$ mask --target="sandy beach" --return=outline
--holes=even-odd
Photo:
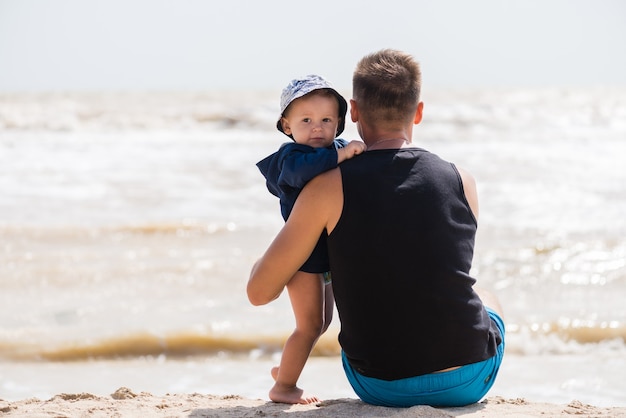
[[[499,397],[490,397],[480,403],[458,408],[435,408],[428,406],[418,406],[402,409],[372,406],[355,399],[348,398],[325,400],[318,404],[302,405],[291,405],[274,403],[259,399],[250,399],[234,395],[219,396],[200,394],[168,394],[164,396],[154,396],[147,392],[137,393],[123,386],[106,398],[87,393],[73,394],[59,394],[48,400],[27,399],[14,402],[0,401],[0,415],[7,417],[114,417],[254,417],[262,416],[281,417],[460,417],[568,417],[574,415],[589,417],[626,417],[626,407],[604,408],[590,405],[574,400],[565,405],[529,402],[522,398],[510,399]]]

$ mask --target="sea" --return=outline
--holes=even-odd
[[[121,387],[154,394],[178,393],[235,394],[265,400],[272,383],[269,369],[279,361],[282,344],[295,326],[287,296],[262,307],[251,306],[244,291],[250,269],[283,224],[277,199],[268,192],[255,164],[289,139],[275,129],[280,91],[156,92],[64,92],[0,93],[0,399],[50,398],[59,393],[89,393],[106,396]],[[600,87],[434,89],[424,91],[424,121],[414,129],[414,143],[468,170],[476,177],[480,202],[480,219],[472,272],[480,287],[494,291],[504,307],[507,330],[506,354],[502,369],[489,395],[559,403],[575,400],[600,406],[626,406],[626,88]],[[340,322],[335,314],[334,322],[315,348],[298,385],[321,398],[356,398],[342,372],[337,337]],[[355,127],[348,122],[343,139],[359,139]]]

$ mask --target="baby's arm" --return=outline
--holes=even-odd
[[[366,148],[364,143],[359,141],[351,141],[342,148],[336,149],[337,157],[335,161],[335,150],[323,148],[313,148],[305,145],[297,144],[288,144],[279,162],[280,167],[277,184],[294,188],[302,188],[310,180],[320,174],[328,170],[332,169],[345,160],[362,153]]]
[[[366,150],[366,146],[363,142],[354,140],[348,143],[345,147],[337,149],[338,158],[337,165],[344,161],[362,153]]]

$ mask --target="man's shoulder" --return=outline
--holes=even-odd
[[[306,187],[317,188],[321,190],[328,188],[333,186],[340,185],[342,180],[340,171],[339,167],[337,167],[326,171],[318,175],[309,182]]]
[[[343,200],[343,190],[341,173],[339,168],[334,168],[319,175],[310,181],[303,189],[298,200],[303,200],[305,209],[312,218],[321,219],[325,222],[325,226],[330,234],[342,212]]]

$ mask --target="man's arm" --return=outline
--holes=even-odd
[[[253,267],[247,287],[248,298],[253,305],[262,305],[270,302],[279,296],[288,282],[307,259],[313,250],[320,236],[325,228],[330,233],[337,222],[343,205],[343,196],[341,186],[341,176],[338,169],[334,169],[315,178],[307,184],[300,194],[288,219],[285,224],[264,254]]]
[[[461,178],[463,185],[465,196],[469,204],[473,214],[476,220],[478,220],[479,214],[479,203],[478,199],[476,183],[474,177],[468,172],[460,167],[456,166],[457,169]]]

